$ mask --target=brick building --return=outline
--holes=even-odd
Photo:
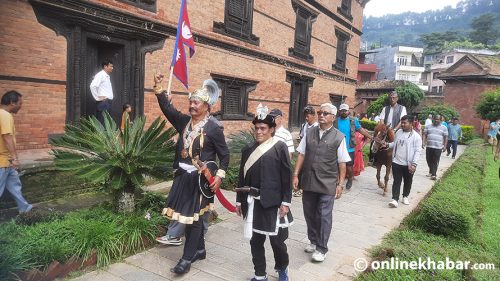
[[[48,148],[48,138],[63,133],[64,124],[95,113],[95,103],[88,88],[92,77],[100,68],[100,61],[107,58],[113,60],[115,68],[111,76],[114,91],[113,110],[115,119],[119,119],[122,103],[131,103],[136,115],[146,115],[149,121],[161,114],[152,91],[152,76],[157,71],[167,72],[172,54],[180,5],[181,1],[131,0],[3,0],[0,4],[0,92],[16,89],[24,95],[23,108],[15,119],[19,149]],[[187,2],[192,31],[196,44],[196,54],[188,62],[190,91],[196,89],[204,79],[211,77],[220,83],[223,90],[221,101],[213,111],[223,120],[227,134],[249,126],[250,117],[259,102],[284,111],[289,127],[294,128],[302,121],[301,108],[307,104],[317,105],[329,101],[337,102],[345,100],[353,105],[358,62],[363,9],[368,0],[277,0],[273,1],[233,0],[201,0]],[[174,103],[181,109],[187,109],[187,91],[175,78],[172,85]]]
[[[500,56],[491,56],[467,54],[446,70],[440,73],[437,78],[445,81],[444,94],[444,104],[454,106],[461,116],[461,123],[474,126],[477,133],[482,133],[481,119],[477,117],[474,108],[483,93],[494,89],[500,86]]]

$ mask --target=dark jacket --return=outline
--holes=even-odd
[[[287,146],[283,141],[278,141],[274,146],[261,156],[259,163],[260,163],[260,186],[254,186],[260,189],[260,203],[264,208],[275,207],[279,207],[282,202],[291,203],[292,194],[291,173],[291,165]],[[239,187],[245,186],[244,173],[244,166],[250,155],[258,145],[258,143],[252,143],[242,149],[242,154],[239,177]],[[239,192],[237,195],[237,202],[241,203],[245,215],[246,213],[247,198],[248,194]]]

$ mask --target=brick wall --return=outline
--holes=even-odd
[[[285,114],[284,124],[288,124],[289,106],[291,85],[286,82],[286,71],[303,74],[315,78],[313,85],[309,90],[309,103],[317,105],[329,101],[329,93],[342,94],[347,96],[347,103],[354,106],[354,97],[355,85],[351,82],[343,83],[342,73],[331,69],[335,62],[336,46],[335,27],[353,36],[348,47],[347,64],[347,78],[356,79],[360,37],[321,12],[312,27],[311,55],[315,57],[313,64],[289,57],[288,48],[293,47],[295,22],[295,14],[292,8],[291,0],[254,1],[253,34],[260,38],[260,45],[257,46],[213,32],[213,22],[224,22],[224,0],[206,0],[204,1],[190,1],[188,9],[193,32],[218,40],[232,43],[246,48],[273,55],[318,70],[314,73],[307,72],[290,67],[263,61],[257,58],[234,53],[215,47],[197,44],[195,56],[188,61],[190,91],[196,88],[213,73],[217,73],[246,78],[259,81],[256,90],[250,93],[248,107],[249,112],[253,112],[260,101],[272,108],[280,108]],[[17,138],[19,149],[41,148],[48,146],[48,135],[62,133],[66,117],[66,77],[67,43],[64,37],[56,35],[54,31],[38,23],[31,6],[26,0],[5,0],[1,2],[0,17],[0,89],[1,93],[11,89],[19,90],[25,97],[23,107],[15,118],[18,134]],[[115,0],[90,0],[96,4],[160,21],[164,24],[176,26],[180,1],[157,1],[157,12],[153,13]],[[162,49],[146,55],[145,88],[149,90],[152,86],[152,76],[155,71],[167,72],[175,40],[172,36],[167,39]],[[146,91],[144,98],[144,111],[150,123],[155,117],[162,116],[153,93]],[[247,121],[224,121],[226,135],[243,128],[249,128],[251,123]],[[361,29],[362,9],[357,2],[352,1],[353,27]],[[174,95],[174,102],[182,111],[186,112],[188,98],[184,95]],[[331,1],[317,1],[340,17],[346,19],[336,12],[341,0]],[[172,89],[186,94],[186,89],[174,78]],[[321,72],[335,74],[337,78],[320,75]],[[221,103],[212,110],[217,111]]]
[[[447,81],[444,91],[444,104],[452,106],[456,108],[460,115],[460,123],[464,125],[471,125],[475,127],[476,133],[481,134],[481,119],[476,116],[475,107],[483,93],[494,89],[499,86],[493,82],[495,81],[467,79],[466,82],[450,80]]]

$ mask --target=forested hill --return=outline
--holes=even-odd
[[[500,0],[464,0],[459,2],[455,8],[448,6],[439,10],[431,10],[426,12],[420,13],[407,12],[395,15],[391,14],[380,17],[364,17],[363,22],[363,33],[362,40],[367,43],[368,48],[374,44],[383,46],[392,45],[400,45],[420,47],[424,45],[419,41],[420,34],[449,31],[457,31],[465,36],[471,30],[470,25],[472,19],[486,13],[492,13],[496,15],[495,24],[500,30]]]

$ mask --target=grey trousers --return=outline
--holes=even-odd
[[[185,232],[186,225],[178,222],[177,220],[171,220],[168,226],[167,235],[168,235],[172,237],[180,237],[184,236]],[[209,213],[207,212],[202,216],[203,230],[205,234],[208,230],[209,223],[208,221]]]
[[[307,191],[303,191],[302,199],[304,216],[306,221],[308,238],[312,244],[316,245],[316,248],[319,252],[324,253],[328,252],[328,246],[327,246],[332,227],[332,213],[334,202],[334,195],[330,195]]]

